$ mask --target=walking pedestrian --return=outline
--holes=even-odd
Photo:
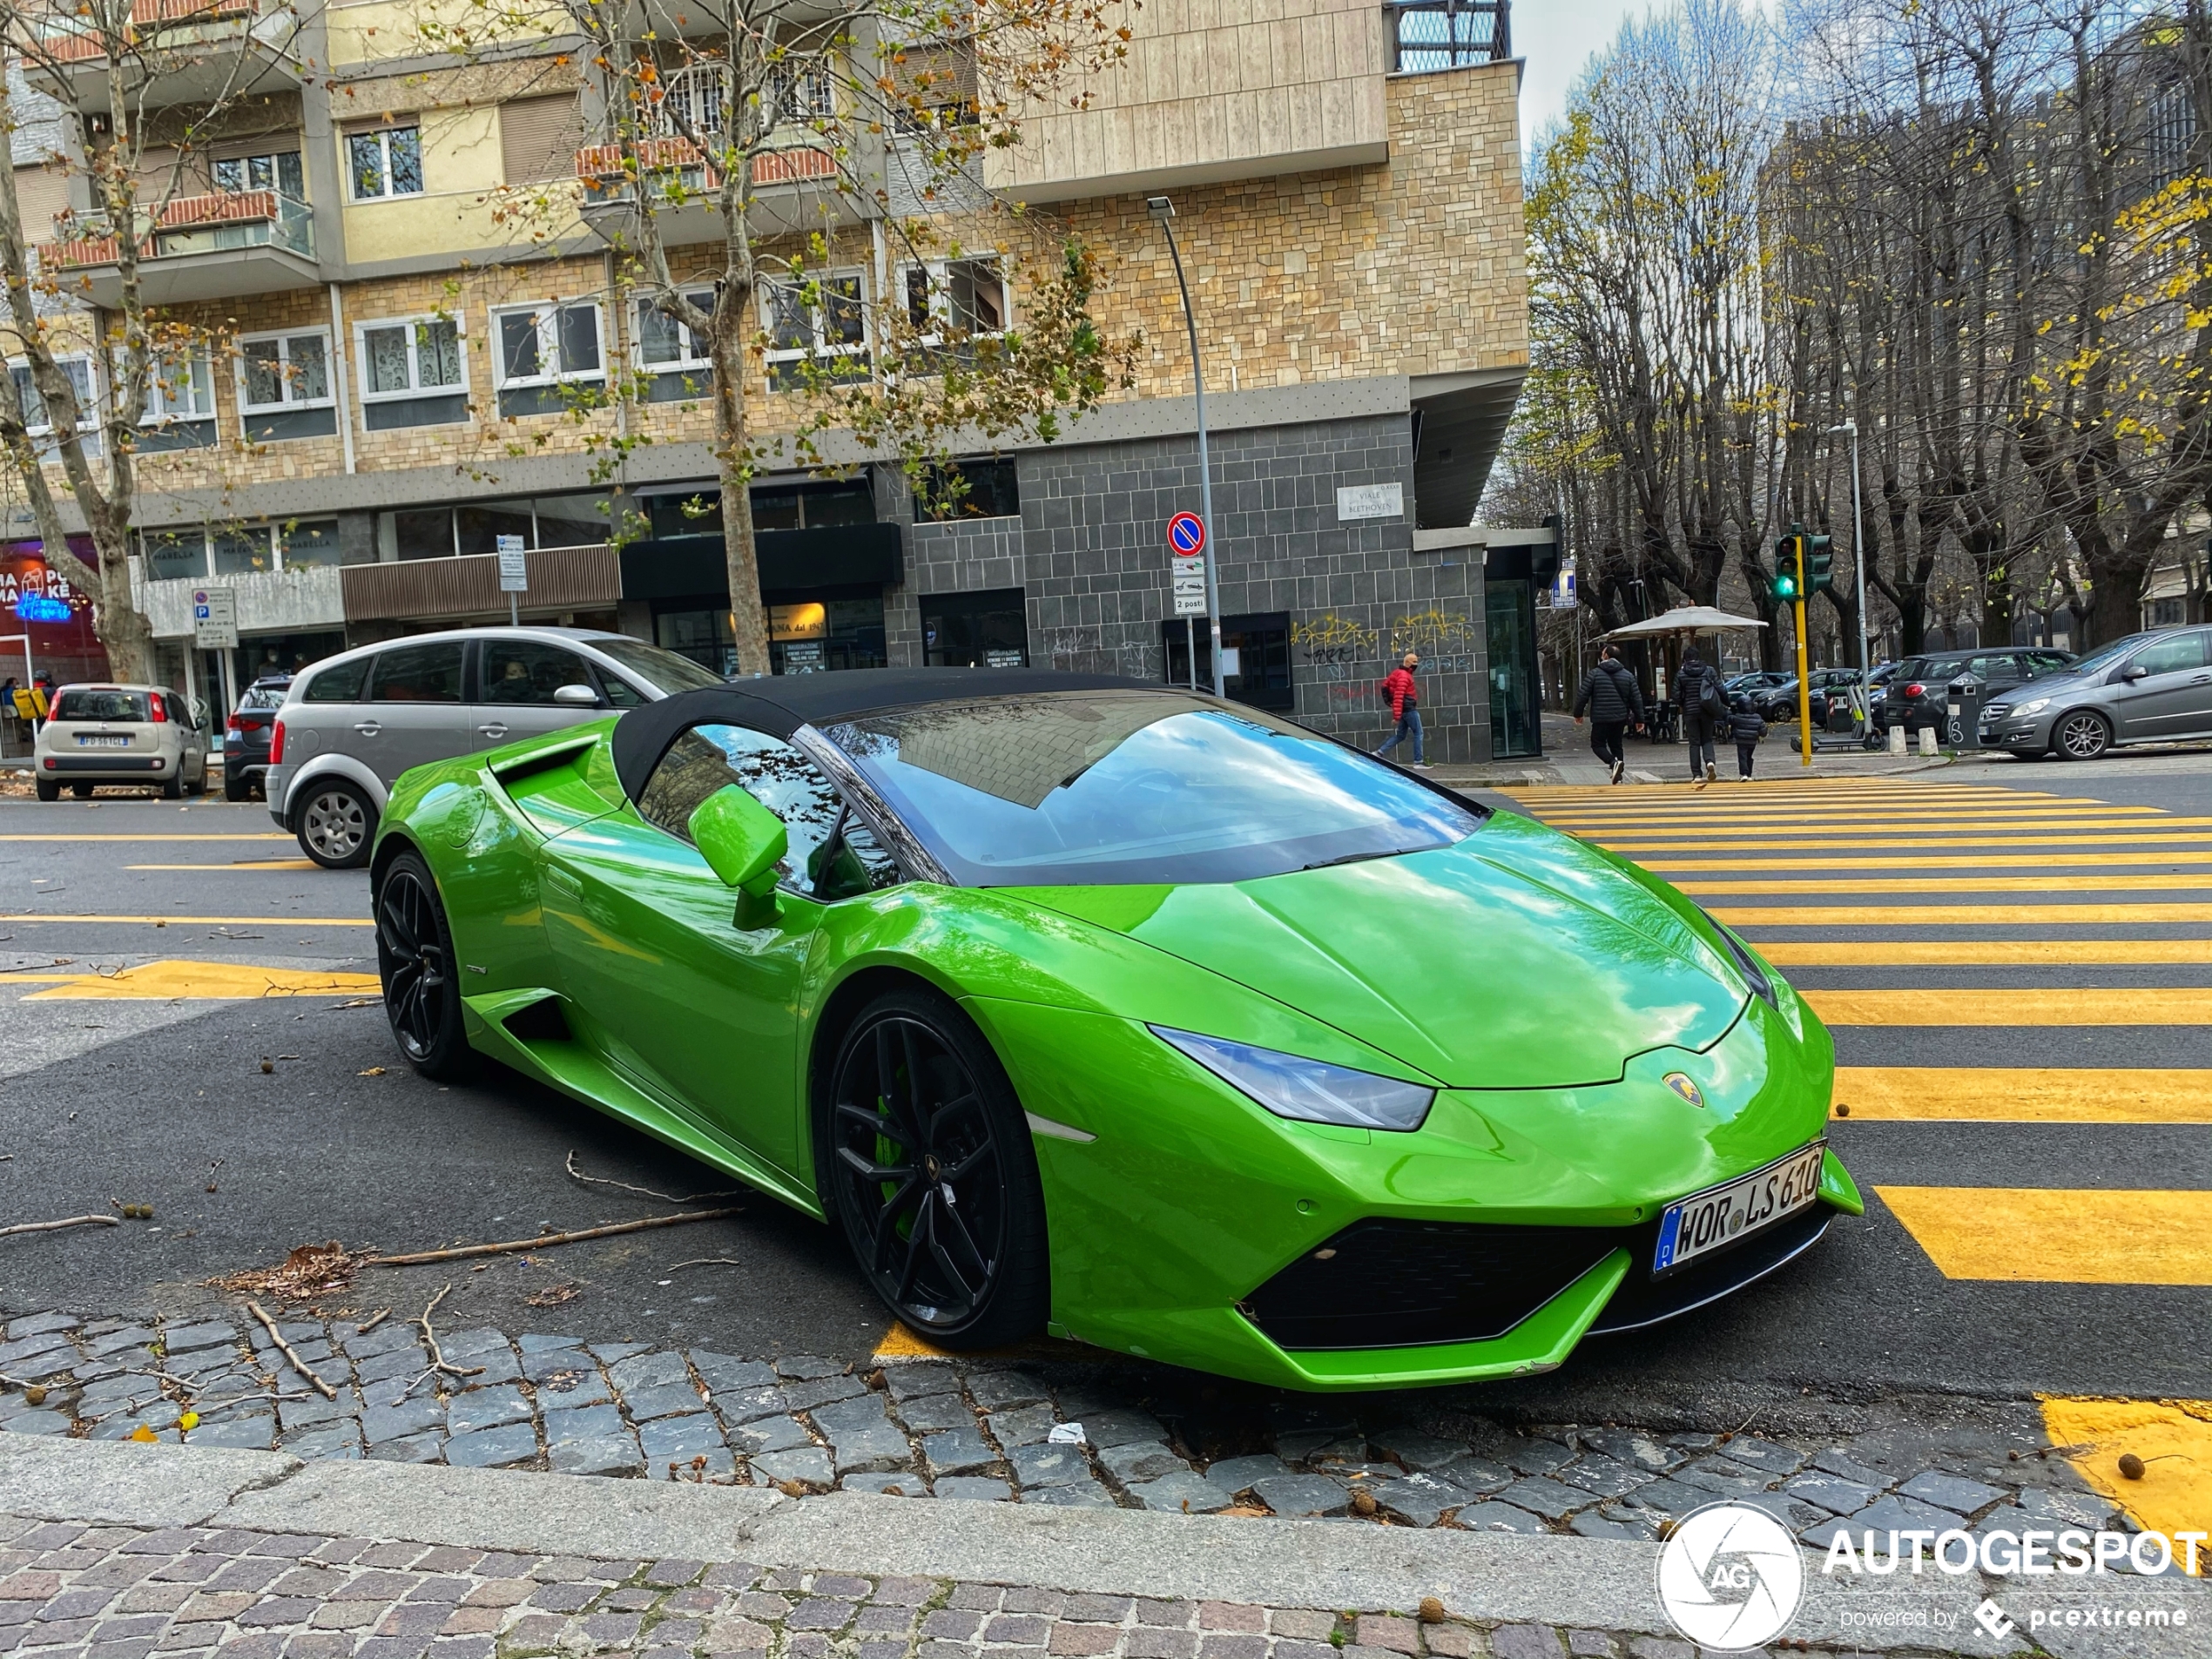
[[[1757,745],[1768,730],[1768,724],[1759,713],[1748,695],[1740,693],[1733,699],[1728,723],[1729,732],[1736,745],[1739,765],[1739,780],[1750,780],[1753,778],[1754,761]]]
[[[1423,732],[1418,708],[1419,696],[1415,676],[1419,664],[1418,653],[1407,651],[1396,669],[1380,683],[1380,692],[1397,725],[1393,736],[1375,752],[1378,758],[1385,758],[1410,734],[1413,747],[1413,769],[1426,770]]]
[[[1608,765],[1613,785],[1621,784],[1626,769],[1622,740],[1631,725],[1642,725],[1645,717],[1641,691],[1633,673],[1618,660],[1617,648],[1609,644],[1602,647],[1598,664],[1584,677],[1572,711],[1577,725],[1581,725],[1587,710],[1592,723],[1591,745],[1593,753]]]
[[[1717,779],[1714,744],[1716,736],[1727,721],[1728,705],[1717,671],[1703,662],[1692,647],[1685,649],[1675,690],[1689,749],[1691,781],[1700,789]]]

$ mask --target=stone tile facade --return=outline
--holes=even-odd
[[[1431,760],[1486,760],[1491,746],[1484,664],[1482,568],[1462,552],[1415,553],[1410,517],[1342,523],[1336,516],[1339,488],[1399,482],[1412,503],[1413,442],[1410,417],[1403,415],[1213,434],[1215,550],[1224,616],[1281,611],[1291,617],[1297,719],[1371,748],[1390,730],[1378,683],[1406,649],[1422,654],[1422,710]],[[1025,450],[1018,459],[1022,516],[912,529],[905,588],[887,593],[888,637],[894,664],[921,662],[920,600],[927,595],[1020,587],[1026,591],[1031,660],[1035,665],[1160,680],[1166,671],[1160,620],[1172,613],[1164,525],[1176,510],[1197,510],[1200,496],[1195,437]]]

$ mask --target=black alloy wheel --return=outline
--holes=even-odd
[[[374,905],[379,964],[385,1006],[395,1041],[410,1064],[427,1076],[447,1079],[465,1073],[472,1052],[467,1045],[450,934],[432,874],[417,854],[405,852],[393,860],[378,887]]]
[[[972,1024],[951,1005],[928,993],[901,991],[883,995],[862,1012],[840,1046],[827,1109],[828,1180],[857,1260],[874,1290],[901,1321],[932,1342],[958,1348],[995,1347],[1031,1334],[1045,1318],[1049,1298],[1042,1200],[1027,1122],[995,1055]]]
[[[2053,746],[2059,754],[2068,760],[2091,760],[2101,756],[2112,744],[2112,730],[2101,716],[2089,710],[2079,710],[2063,716],[2054,725]]]

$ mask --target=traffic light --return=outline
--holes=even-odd
[[[1805,591],[1808,596],[1831,589],[1832,585],[1832,562],[1831,538],[1826,535],[1805,537]]]
[[[1793,527],[1793,532],[1778,539],[1775,545],[1776,569],[1771,585],[1771,597],[1779,604],[1793,604],[1800,598],[1799,582],[1800,563],[1799,543],[1803,535]]]

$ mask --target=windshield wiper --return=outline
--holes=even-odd
[[[1364,861],[1401,856],[1408,849],[1393,849],[1352,853],[1304,865],[1300,868],[1300,872],[1320,869]]]

